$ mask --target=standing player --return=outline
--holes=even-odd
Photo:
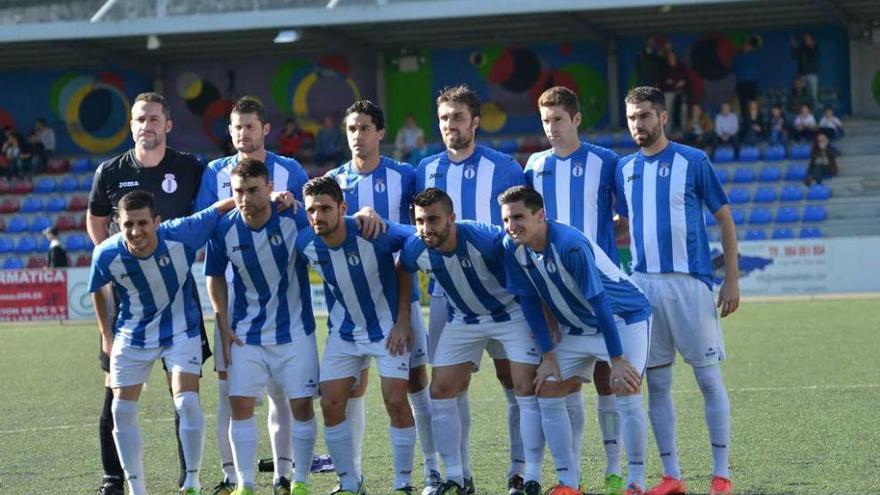
[[[242,159],[257,159],[266,165],[270,179],[278,191],[291,191],[300,201],[302,187],[308,178],[300,164],[295,159],[280,156],[265,149],[265,139],[271,129],[265,108],[257,98],[246,95],[236,102],[230,113],[229,133],[238,153],[212,161],[205,172],[196,201],[196,208],[201,209],[219,199],[232,197],[231,171]],[[267,382],[269,401],[267,424],[272,447],[274,468],[274,485],[284,487],[290,477],[292,461],[291,431],[292,425],[287,398],[284,393],[283,385],[274,380],[274,374]],[[213,495],[228,495],[234,488],[237,481],[229,435],[230,409],[226,364],[222,353],[215,353],[215,366],[218,376],[218,397],[216,434],[218,447],[224,478],[214,489]],[[215,321],[215,342],[221,342],[219,328]],[[233,285],[227,299],[231,304],[235,299]],[[227,280],[231,282],[233,271],[231,267],[227,272]],[[300,468],[308,469],[308,462]]]
[[[335,179],[344,192],[344,198],[349,208],[356,210],[362,207],[370,207],[388,222],[410,224],[410,207],[415,191],[415,172],[411,166],[380,155],[380,143],[385,133],[385,120],[383,111],[370,100],[359,100],[345,110],[344,126],[352,158],[350,162],[330,171],[326,175]],[[437,488],[440,482],[438,459],[432,431],[430,401],[426,368],[427,356],[427,337],[420,307],[418,289],[414,287],[411,313],[414,341],[410,356],[410,371],[408,397],[414,416],[424,459],[424,477],[427,492]],[[346,416],[351,424],[354,446],[355,469],[358,474],[361,470],[361,455],[365,424],[364,395],[366,391],[368,372],[366,367],[361,376],[358,389],[348,398]]]
[[[304,188],[305,206],[312,229],[298,234],[296,249],[323,278],[329,314],[329,334],[321,364],[321,403],[325,426],[325,440],[340,480],[336,495],[364,494],[364,478],[359,478],[354,467],[352,431],[346,416],[346,401],[361,374],[364,362],[374,357],[377,361],[385,406],[390,419],[390,434],[395,474],[394,489],[396,495],[409,495],[414,492],[411,481],[416,432],[411,410],[406,398],[412,336],[410,325],[412,275],[395,266],[394,255],[413,232],[410,227],[389,223],[387,232],[371,240],[359,231],[355,219],[345,216],[347,207],[340,187],[333,178],[319,177],[309,181]]]
[[[647,426],[640,389],[650,338],[651,307],[647,298],[592,240],[573,227],[546,220],[541,195],[529,187],[514,187],[499,196],[507,236],[504,240],[508,290],[522,297],[539,296],[558,322],[563,335],[554,353],[545,354],[537,374],[536,385],[544,434],[555,462],[560,483],[550,493],[554,495],[579,495],[579,459],[574,458],[573,427],[566,409],[565,398],[575,383],[592,377],[595,360],[611,362],[611,381],[622,418],[622,432],[628,460],[626,495],[641,495],[645,477],[644,461],[647,435]]]
[[[546,219],[575,227],[593,240],[615,264],[619,264],[612,208],[614,189],[614,174],[618,156],[612,151],[580,140],[578,130],[581,120],[580,106],[577,95],[568,88],[558,86],[546,90],[540,97],[538,102],[544,133],[553,148],[531,155],[525,168],[526,183],[544,197]],[[596,361],[593,380],[598,395],[597,406],[597,418],[601,429],[606,458],[605,493],[609,495],[619,495],[624,489],[621,466],[620,443],[620,416],[609,381],[610,369],[606,361]],[[584,408],[580,383],[576,383],[574,390],[566,397],[566,404],[572,421],[575,458],[580,459],[583,431],[576,426],[583,424]]]
[[[217,204],[192,216],[161,223],[152,193],[138,190],[126,194],[118,202],[118,219],[121,231],[102,242],[94,251],[89,283],[102,340],[102,349],[110,358],[110,384],[113,390],[112,414],[114,422],[113,437],[132,495],[146,495],[143,461],[143,444],[137,417],[137,400],[154,362],[161,358],[169,374],[175,410],[180,417],[179,439],[187,471],[180,493],[187,495],[200,494],[199,472],[204,440],[204,419],[198,396],[198,389],[202,358],[200,331],[201,312],[197,301],[193,296],[194,283],[190,268],[195,260],[196,253],[207,241],[221,214],[234,206],[231,200]],[[103,287],[112,282],[119,306],[115,324],[111,322]]]
[[[648,364],[649,412],[656,442],[664,468],[663,481],[647,492],[653,495],[666,495],[686,492],[678,461],[675,434],[675,411],[671,396],[672,366],[677,350],[691,367],[704,397],[705,413],[714,462],[711,495],[730,494],[731,488],[729,477],[730,405],[718,363],[724,358],[723,340],[712,294],[713,271],[703,214],[704,205],[716,218],[721,234],[726,273],[717,302],[723,318],[737,310],[739,301],[736,231],[726,195],[707,157],[702,151],[669,141],[662,130],[668,119],[662,92],[652,87],[638,87],[629,92],[625,100],[629,131],[641,150],[619,160],[616,180],[621,217],[629,217],[634,278],[653,304],[656,324]]]
[[[167,146],[166,137],[173,127],[168,103],[160,93],[150,92],[137,95],[132,107],[130,127],[135,146],[124,153],[102,163],[95,173],[86,216],[88,233],[96,247],[112,233],[118,231],[117,214],[117,203],[124,194],[135,190],[145,190],[154,194],[158,214],[165,220],[180,218],[191,214],[204,168],[193,155],[180,152]],[[98,356],[105,375],[105,388],[104,401],[99,423],[99,436],[104,477],[103,484],[98,488],[97,495],[123,495],[124,475],[112,437],[113,423],[111,408],[113,397],[109,379],[109,357],[102,350]],[[183,483],[187,470],[179,436],[178,449],[180,468],[179,484]],[[211,356],[203,323],[199,323],[202,332],[203,360]],[[176,432],[180,429],[179,417],[175,416]],[[198,300],[197,290],[193,284],[194,297]]]
[[[481,222],[501,226],[500,208],[496,201],[497,196],[511,186],[524,184],[523,168],[509,156],[487,147],[476,144],[475,135],[480,123],[481,102],[479,96],[468,86],[462,85],[445,89],[436,100],[440,132],[447,150],[423,159],[417,168],[416,183],[418,192],[433,186],[446,191],[452,199],[456,218]],[[486,347],[494,361],[497,377],[503,386],[508,406],[507,415],[510,440],[510,466],[508,474],[510,494],[522,493],[524,457],[519,425],[519,411],[510,374],[509,362],[500,345],[493,341]],[[462,433],[462,455],[465,489],[468,494],[474,493],[469,447],[469,436],[471,420],[466,386],[458,396]],[[431,298],[429,332],[429,357],[433,352],[433,347],[447,321],[447,300],[441,289],[435,285]]]
[[[293,460],[300,466],[310,466],[318,430],[312,405],[318,384],[318,355],[306,265],[293,249],[298,229],[307,227],[308,223],[302,210],[277,212],[270,200],[272,188],[265,165],[254,158],[242,158],[230,172],[233,195],[237,209],[221,218],[208,245],[205,267],[208,290],[224,342],[224,355],[228,358],[229,398],[233,417],[229,431],[237,474],[239,495],[253,495],[255,453],[259,437],[254,416],[256,401],[270,379],[281,385],[293,416],[292,434]],[[274,481],[276,494],[309,495],[309,469],[296,469],[292,489],[287,478],[279,477]],[[233,271],[234,300],[229,305],[225,271],[230,264]],[[237,344],[230,349],[228,344],[232,339]]]
[[[438,489],[438,494],[461,495],[464,485],[461,454],[461,433],[457,395],[463,391],[471,372],[479,366],[483,352],[490,339],[500,342],[511,361],[511,374],[521,414],[520,424],[525,453],[524,490],[527,495],[539,495],[543,445],[538,402],[534,395],[535,371],[540,358],[531,334],[533,328],[543,353],[553,347],[537,298],[517,300],[507,289],[503,261],[503,229],[493,225],[468,221],[456,222],[451,198],[439,188],[428,188],[414,198],[414,217],[418,235],[408,239],[401,253],[402,266],[409,272],[423,271],[434,277],[449,299],[453,317],[438,339],[433,361],[431,392],[435,437],[447,469],[447,482]],[[531,327],[523,314],[537,316]],[[532,310],[524,311],[530,305]]]

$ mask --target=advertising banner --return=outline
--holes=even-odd
[[[27,269],[25,270],[0,270],[0,321],[47,320],[58,320],[67,318],[67,278],[64,270],[41,269]]]

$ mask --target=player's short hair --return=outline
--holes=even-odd
[[[118,202],[118,211],[130,211],[148,208],[152,217],[156,216],[155,200],[153,194],[144,190],[135,190],[124,195]]]
[[[265,124],[269,121],[265,107],[259,98],[252,96],[244,96],[235,103],[230,112],[230,114],[235,113],[240,115],[245,114],[256,114],[257,117],[261,124]]]
[[[521,185],[511,187],[498,196],[498,201],[499,205],[509,204],[522,201],[527,208],[533,213],[537,212],[540,209],[544,208],[544,203],[541,194],[531,187]]]
[[[133,104],[143,101],[149,103],[159,103],[162,107],[163,112],[167,120],[171,120],[171,111],[170,106],[166,98],[161,94],[157,92],[144,92],[137,95]]]
[[[454,208],[451,197],[444,191],[438,188],[430,187],[421,192],[414,197],[412,201],[412,205],[424,208],[440,202],[445,213],[450,214],[454,213]]]
[[[370,116],[377,130],[381,130],[385,129],[385,119],[384,114],[381,108],[370,100],[365,99],[356,101],[344,111],[344,118],[351,114],[358,113],[366,114]]]
[[[268,169],[262,161],[252,158],[246,158],[239,161],[236,165],[230,172],[230,176],[237,176],[243,179],[264,177],[268,183],[269,177]]]
[[[456,104],[464,104],[468,107],[471,117],[479,117],[481,113],[481,101],[479,95],[471,88],[465,84],[452,87],[445,87],[436,99],[436,105],[438,106],[443,103]]]
[[[658,88],[651,86],[640,86],[632,89],[628,92],[624,100],[626,104],[637,104],[645,102],[650,102],[658,113],[665,110],[665,98],[663,93]]]
[[[544,91],[539,98],[538,103],[539,107],[545,107],[562,106],[566,111],[573,118],[576,114],[580,112],[580,106],[577,94],[569,88],[562,86],[555,86]]]
[[[309,180],[303,187],[303,196],[309,196],[328,195],[338,204],[342,204],[344,200],[343,192],[341,188],[334,178],[322,176]]]

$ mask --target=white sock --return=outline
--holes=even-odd
[[[524,481],[540,481],[543,460],[544,438],[541,422],[541,415],[537,397],[533,396],[516,396],[519,408],[521,437],[523,442],[525,462],[523,474]]]
[[[504,389],[504,393],[507,401],[507,416],[510,451],[510,464],[508,472],[508,479],[515,474],[522,475],[525,468],[525,457],[523,443],[520,428],[520,412],[516,396],[512,389]]]
[[[465,391],[458,394],[457,399],[458,410],[461,429],[460,440],[462,473],[464,478],[472,478],[472,474],[470,448],[470,432],[472,423],[469,402],[468,392]]]
[[[336,426],[324,426],[325,442],[329,453],[334,464],[337,475],[340,481],[340,485],[342,489],[357,492],[360,484],[360,476],[354,472],[352,449],[353,445],[352,436],[352,431],[348,420],[346,420]]]
[[[585,409],[581,390],[568,394],[565,398],[565,403],[572,429],[573,462],[577,463],[580,467],[582,450],[585,415]],[[543,450],[543,443],[541,447]]]
[[[728,395],[724,385],[719,366],[715,364],[710,366],[694,368],[693,371],[699,385],[704,398],[705,417],[712,449],[714,467],[712,475],[729,478],[729,448],[731,432],[730,419],[730,405]]]
[[[419,440],[424,459],[424,475],[425,479],[429,479],[432,470],[439,472],[439,463],[437,450],[435,446],[431,418],[430,396],[428,386],[418,392],[408,394],[408,396],[418,433]]]
[[[664,475],[679,479],[681,478],[680,466],[678,461],[676,439],[676,416],[675,409],[671,394],[672,378],[672,366],[661,367],[648,369],[646,375],[649,394],[649,416],[657,447],[663,467]]]
[[[413,460],[417,434],[415,426],[402,428],[398,428],[389,426],[389,434],[393,456],[393,461],[395,474],[394,487],[396,489],[407,487],[412,485]]]
[[[233,454],[238,480],[238,486],[243,486],[254,487],[254,468],[255,458],[259,437],[255,418],[253,417],[243,420],[231,420],[230,425],[230,435],[232,446]]]
[[[362,476],[362,461],[363,441],[365,433],[365,424],[366,420],[365,401],[363,396],[359,397],[350,397],[347,399],[346,412],[346,419],[350,427],[352,442],[353,467],[356,478],[360,480]]]
[[[647,439],[647,423],[644,410],[642,395],[637,393],[636,395],[618,396],[616,402],[620,412],[622,421],[622,434],[627,456],[627,486],[633,483],[645,489],[645,458]]]
[[[147,495],[144,477],[143,454],[143,443],[138,422],[137,401],[131,401],[114,398],[112,405],[112,411],[114,422],[113,435],[120,461],[126,475],[132,495]]]
[[[231,413],[228,392],[228,380],[218,380],[218,400],[216,418],[216,430],[215,430],[220,461],[225,480],[232,483],[237,483],[237,478],[231,445],[229,435]]]
[[[308,484],[312,459],[314,452],[317,434],[317,422],[314,415],[309,421],[299,421],[293,418],[292,433],[293,457],[297,467],[294,472],[294,481],[299,481]]]
[[[462,433],[458,398],[450,399],[431,399],[432,415],[432,423],[434,431],[435,444],[444,462],[446,469],[447,479],[457,482],[460,486],[463,485],[462,448],[460,444],[462,440]]]
[[[560,483],[569,487],[577,488],[579,484],[579,466],[572,462],[573,449],[572,444],[572,429],[564,398],[538,398],[544,435],[553,457]]]
[[[617,401],[614,395],[598,395],[597,406],[597,417],[602,435],[604,448],[606,457],[606,475],[611,474],[621,475],[622,471],[621,466],[621,417],[618,407]]]
[[[178,431],[187,470],[186,478],[182,488],[193,488],[201,490],[199,475],[204,446],[204,438],[205,428],[203,412],[200,403],[198,392],[187,391],[179,393],[174,396],[174,405],[180,417],[179,429]]]
[[[292,416],[288,399],[283,389],[273,380],[269,380],[267,386],[269,401],[267,424],[272,448],[274,464],[274,478],[273,483],[278,481],[282,477],[290,479],[293,461],[293,456],[291,440],[292,436]]]

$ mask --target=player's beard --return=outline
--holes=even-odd
[[[139,138],[137,143],[139,147],[145,150],[153,150],[158,148],[164,144],[164,136],[160,136],[158,133],[151,136],[143,135]]]
[[[448,149],[456,150],[460,150],[468,148],[474,140],[475,132],[474,126],[473,125],[467,129],[459,131],[457,134],[443,135],[444,143]]]
[[[649,128],[642,129],[644,133],[644,137],[637,135],[632,136],[637,145],[642,148],[647,148],[651,146],[656,143],[660,136],[662,132],[662,126],[658,125],[655,129],[647,129]]]
[[[241,153],[248,154],[252,154],[259,150],[263,148],[264,144],[262,141],[258,142],[254,140],[250,140],[250,141],[239,144],[241,145],[236,145],[236,149]]]
[[[422,239],[425,244],[432,249],[436,249],[443,245],[449,237],[451,228],[449,224],[447,224],[445,230],[438,230],[433,232],[429,235],[423,236]],[[432,239],[429,245],[428,239]]]
[[[338,230],[341,220],[337,218],[333,224],[329,221],[315,222],[317,223],[312,227],[316,234],[322,237],[330,236]],[[320,232],[317,231],[317,228],[323,226],[323,230]]]

